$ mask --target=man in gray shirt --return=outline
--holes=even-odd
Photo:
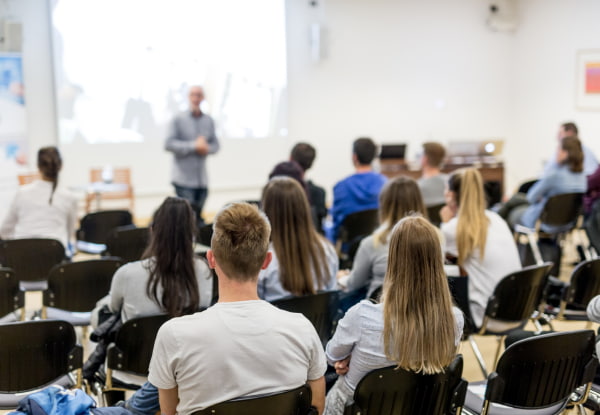
[[[200,220],[202,220],[202,209],[208,194],[208,181],[206,165],[206,156],[218,152],[220,145],[215,133],[214,120],[208,115],[203,113],[200,108],[200,104],[204,99],[204,92],[201,86],[191,86],[189,93],[190,110],[178,115],[171,124],[169,134],[165,144],[165,149],[173,153],[174,159],[172,170],[172,180],[177,196],[187,199],[198,214]]]
[[[422,177],[417,181],[423,197],[424,203],[428,207],[446,203],[444,197],[446,182],[449,177],[441,172],[441,167],[443,163],[445,155],[445,149],[441,144],[434,142],[427,142],[423,144],[422,169]]]

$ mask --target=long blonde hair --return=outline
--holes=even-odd
[[[375,244],[379,243],[384,244],[387,242],[388,236],[394,225],[402,218],[411,213],[419,213],[427,218],[427,211],[419,188],[416,181],[408,177],[400,176],[386,183],[379,196],[379,210],[380,222],[383,226],[376,232],[374,239]]]
[[[433,225],[422,217],[410,216],[401,220],[393,229],[391,238],[387,272],[385,276],[382,295],[384,323],[383,337],[385,354],[388,359],[396,362],[401,368],[426,374],[439,373],[450,363],[458,351],[455,342],[455,321],[447,279],[443,267],[443,258],[438,233]]]
[[[458,206],[458,218],[456,235],[458,254],[458,264],[462,266],[468,257],[472,255],[475,250],[479,250],[479,255],[482,260],[485,254],[487,235],[489,224],[489,220],[485,214],[486,204],[482,178],[478,170],[471,168],[466,168],[455,172],[450,178],[448,182],[448,189],[455,193]]]
[[[319,290],[325,288],[328,277],[328,270],[323,243],[324,239],[316,232],[311,218],[309,204],[304,190],[297,181],[288,177],[277,176],[272,178],[266,186],[263,193],[262,204],[264,211],[269,219],[272,227],[271,239],[276,256],[279,262],[279,276],[282,286],[294,295],[299,296],[315,293],[315,281]]]

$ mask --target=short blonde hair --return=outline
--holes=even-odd
[[[213,226],[213,235],[211,241],[211,250],[220,267],[230,279],[241,281],[248,281],[256,279],[268,252],[271,228],[268,218],[256,206],[246,203],[235,203],[226,206],[216,215]]]

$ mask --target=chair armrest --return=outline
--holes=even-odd
[[[517,233],[530,235],[531,234],[535,234],[536,232],[535,228],[531,228],[518,224],[516,225],[515,226],[514,231]]]

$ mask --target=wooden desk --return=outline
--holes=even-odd
[[[488,164],[477,163],[473,164],[445,164],[441,171],[444,173],[450,173],[458,169],[469,167],[476,167],[481,174],[484,182],[487,186],[495,185],[499,186],[499,195],[494,194],[492,202],[501,201],[497,198],[501,198],[504,193],[504,170],[503,163],[499,162],[498,163]],[[390,159],[388,160],[380,160],[381,173],[389,178],[396,177],[401,175],[410,177],[416,180],[421,177],[421,170],[411,170],[406,162],[401,159]],[[492,193],[498,193],[496,190]]]

